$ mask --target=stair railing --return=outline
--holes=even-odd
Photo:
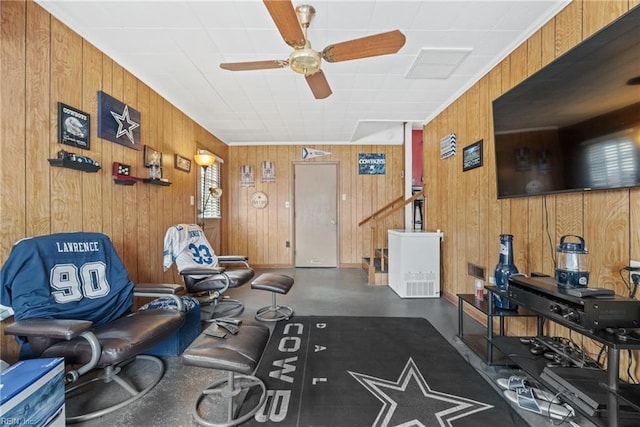
[[[403,200],[403,196],[400,196],[368,216],[359,222],[357,226],[361,226],[368,222],[370,226],[371,237],[370,238],[370,261],[368,275],[370,281],[375,275],[375,265],[374,261],[375,257],[376,240],[377,232],[377,227],[380,222],[392,214],[403,208],[408,204],[425,195],[425,190],[420,191],[415,193],[409,198]],[[384,253],[380,253],[380,259],[381,271],[385,271],[384,257]]]

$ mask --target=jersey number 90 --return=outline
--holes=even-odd
[[[88,262],[79,267],[74,264],[57,264],[50,270],[50,285],[52,289],[52,295],[57,303],[66,303],[78,301],[85,297],[92,299],[103,297],[109,293],[110,287],[106,277],[106,265],[101,262]]]

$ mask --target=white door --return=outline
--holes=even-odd
[[[295,267],[338,267],[337,184],[337,164],[333,163],[318,163],[294,164],[294,189]]]

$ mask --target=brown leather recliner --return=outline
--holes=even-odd
[[[0,303],[13,309],[15,322],[5,327],[5,333],[16,336],[21,345],[21,357],[64,357],[66,369],[65,379],[67,400],[83,386],[101,380],[105,383],[116,383],[124,389],[125,399],[106,408],[90,408],[89,413],[71,414],[67,403],[67,422],[71,423],[95,418],[118,409],[141,397],[154,387],[164,374],[164,363],[158,358],[141,354],[174,334],[183,324],[185,317],[182,307],[182,301],[176,294],[184,289],[182,285],[166,284],[134,285],[108,237],[100,233],[79,232],[54,234],[20,240],[14,245],[8,258],[0,271]],[[144,359],[158,365],[157,373],[144,384],[134,384],[121,376],[121,365],[136,366],[131,362]],[[149,297],[168,296],[175,299],[177,309],[152,309],[131,311],[134,294],[138,296]]]
[[[224,293],[229,289],[235,288],[246,284],[254,277],[255,273],[248,263],[247,257],[235,255],[216,255],[201,228],[195,224],[177,224],[169,228],[165,234],[163,260],[165,271],[175,262],[179,273],[183,278],[188,293],[198,297],[202,306],[210,305],[211,309],[203,317],[203,321],[214,322],[218,319],[237,316],[243,313],[244,306],[241,301],[227,297]]]

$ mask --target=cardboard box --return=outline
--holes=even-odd
[[[44,358],[42,359],[31,359],[18,362],[0,374],[0,425],[27,425],[32,426],[65,427],[65,415],[64,358]]]

